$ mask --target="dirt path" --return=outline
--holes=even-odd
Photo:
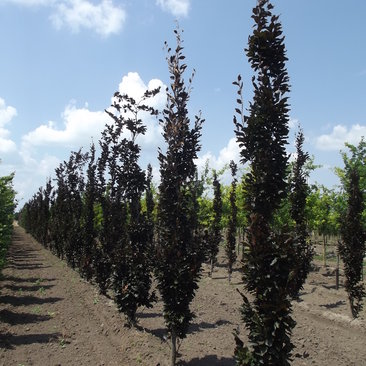
[[[0,285],[0,365],[8,366],[33,365],[41,366],[74,365],[165,366],[169,357],[169,347],[166,338],[164,323],[161,314],[163,304],[159,300],[152,309],[142,309],[139,313],[139,330],[123,328],[123,317],[117,312],[112,300],[99,295],[94,286],[80,279],[78,274],[32,239],[20,228],[16,226],[13,241]],[[365,310],[359,320],[351,321],[345,293],[342,287],[338,292],[334,288],[334,279],[327,270],[321,269],[311,273],[299,302],[294,304],[294,316],[298,324],[294,332],[295,354],[293,365],[347,365],[366,365],[366,331]],[[192,307],[197,316],[188,336],[179,349],[181,365],[214,366],[233,366],[233,330],[239,328],[244,335],[245,330],[239,316],[240,297],[235,288],[242,288],[239,271],[235,271],[232,284],[228,284],[222,256],[212,280],[206,276],[208,268],[204,268],[201,283]]]

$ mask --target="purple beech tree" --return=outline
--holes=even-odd
[[[88,159],[88,167],[86,173],[87,178],[83,200],[82,221],[82,233],[83,237],[82,256],[80,266],[80,273],[86,280],[90,281],[94,274],[93,262],[95,257],[96,239],[97,234],[94,223],[95,217],[94,206],[97,201],[97,180],[96,173],[97,167],[95,159],[95,152],[96,152],[94,143],[91,143]]]
[[[298,254],[297,259],[299,266],[296,278],[294,280],[297,284],[292,287],[293,293],[293,297],[297,298],[300,290],[301,290],[310,271],[311,267],[311,262],[313,258],[314,250],[310,242],[308,233],[306,211],[306,201],[309,194],[309,188],[307,181],[309,171],[306,166],[310,159],[309,154],[303,151],[304,137],[303,131],[300,129],[296,136],[296,158],[292,166],[292,171],[290,183],[290,192],[289,196],[291,217],[295,224],[295,228],[294,228],[296,239],[295,248]]]
[[[115,219],[113,229],[109,233],[113,256],[111,260],[112,266],[112,278],[115,300],[119,310],[126,315],[127,325],[132,326],[136,324],[136,311],[139,306],[145,306],[150,307],[155,297],[154,293],[150,294],[151,282],[150,266],[151,262],[151,226],[146,213],[142,213],[141,204],[142,196],[147,187],[147,179],[145,173],[138,164],[140,153],[140,147],[136,141],[139,136],[145,134],[146,128],[140,116],[143,113],[156,116],[159,112],[149,105],[149,99],[153,98],[160,90],[160,88],[152,90],[147,90],[139,101],[127,95],[116,92],[114,96],[113,110],[106,111],[115,123],[107,128],[108,132],[104,135],[106,138],[105,142],[109,141],[107,163],[110,169],[111,182],[109,199],[113,209],[113,214],[120,219],[116,227]]]
[[[238,88],[238,107],[236,111],[240,118],[234,117],[237,140],[240,146],[242,163],[250,162],[250,169],[245,178],[246,199],[245,208],[247,213],[248,227],[244,244],[243,267],[243,280],[245,289],[251,296],[251,302],[243,293],[242,317],[249,332],[250,346],[245,346],[237,333],[235,355],[237,365],[245,365],[288,366],[293,346],[291,339],[292,330],[296,324],[291,315],[292,311],[291,298],[295,297],[302,284],[299,280],[299,274],[303,265],[302,261],[303,255],[299,256],[299,244],[296,234],[292,232],[285,232],[286,228],[277,228],[273,227],[275,215],[290,192],[287,176],[288,160],[286,145],[288,136],[289,108],[287,95],[290,89],[289,79],[285,65],[287,60],[282,29],[278,16],[272,13],[273,7],[269,0],[258,0],[252,15],[254,22],[253,33],[249,38],[248,47],[245,51],[255,73],[253,77],[254,97],[249,106],[249,116],[244,116],[243,97],[243,85],[240,75],[234,83]]]
[[[157,224],[156,259],[155,272],[159,288],[164,304],[163,316],[171,339],[171,366],[175,366],[177,351],[177,339],[186,337],[189,325],[194,315],[190,309],[190,304],[198,287],[197,283],[200,276],[201,265],[204,259],[203,234],[198,225],[197,208],[197,195],[196,166],[194,161],[200,148],[199,141],[203,121],[200,116],[195,117],[194,127],[190,128],[187,106],[190,95],[192,76],[187,87],[183,77],[187,66],[184,62],[181,34],[180,30],[175,30],[177,43],[174,53],[165,43],[168,53],[167,59],[171,82],[170,87],[167,91],[167,103],[160,121],[163,128],[163,134],[167,147],[166,153],[159,151],[161,182],[159,188],[159,200],[157,210]]]

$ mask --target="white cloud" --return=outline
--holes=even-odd
[[[14,4],[16,5],[32,7],[33,6],[48,6],[52,5],[57,1],[55,0],[3,0],[4,3]]]
[[[61,121],[50,121],[39,126],[22,137],[22,142],[19,154],[23,163],[16,175],[16,188],[19,192],[18,196],[28,198],[37,190],[40,185],[44,185],[47,177],[54,176],[54,171],[60,161],[67,159],[71,149],[76,150],[83,146],[88,150],[92,136],[96,144],[106,124],[110,124],[114,121],[103,111],[93,111],[86,105],[79,109],[73,103],[65,107],[61,117]],[[121,79],[118,89],[119,91],[139,100],[147,89],[153,89],[161,85],[162,92],[150,100],[150,105],[160,109],[166,104],[165,86],[159,79],[153,79],[146,83],[141,79],[138,73],[129,73]],[[157,119],[147,115],[140,115],[147,127],[146,135],[139,137],[138,143],[141,147],[142,166],[146,166],[149,162],[153,163],[157,158],[157,147],[162,145],[163,141],[161,128]],[[154,169],[154,180],[158,179],[157,169]]]
[[[316,147],[320,150],[331,151],[344,149],[344,143],[347,142],[351,144],[357,145],[360,140],[362,136],[366,136],[366,127],[359,124],[352,125],[349,130],[346,126],[340,124],[335,126],[330,134],[324,134],[316,138],[315,143]]]
[[[131,97],[137,100],[141,98],[146,90],[151,90],[160,87],[162,91],[155,96],[155,97],[150,99],[149,104],[150,105],[156,108],[161,109],[165,106],[166,100],[166,96],[165,91],[166,87],[161,80],[157,79],[153,79],[146,85],[137,72],[130,72],[125,76],[123,77],[118,89],[121,94],[127,94]]]
[[[46,182],[47,177],[54,176],[54,172],[60,162],[68,158],[71,150],[77,150],[83,146],[88,149],[93,136],[97,141],[106,123],[111,120],[104,111],[90,111],[87,107],[81,108],[77,108],[72,104],[67,106],[62,114],[63,124],[62,128],[58,128],[56,123],[51,121],[36,128],[22,137],[22,142],[19,154],[23,162],[16,174],[15,187],[18,192],[18,197],[23,197],[27,200],[35,193],[39,186],[44,186]],[[50,155],[50,150],[55,151],[55,155]]]
[[[29,147],[34,146],[52,146],[56,145],[77,148],[84,144],[89,144],[92,138],[98,140],[102,131],[107,123],[112,123],[112,119],[103,111],[90,111],[87,106],[77,109],[73,103],[67,106],[62,114],[63,124],[62,128],[58,128],[57,123],[53,121],[41,125],[34,130],[23,136],[22,140],[23,144]],[[153,89],[161,85],[161,90],[166,90],[161,80],[156,79],[152,79],[147,85],[143,82],[138,73],[131,72],[122,78],[119,88],[120,93],[125,93],[137,100],[142,97],[143,93],[148,89]],[[157,142],[161,134],[161,130],[158,121],[154,118],[144,118],[145,116],[141,115],[147,127],[147,132],[145,136],[141,136],[140,144],[157,146]],[[160,109],[165,105],[166,97],[163,91],[150,100],[150,105]],[[110,101],[113,102],[113,96]]]
[[[44,187],[48,178],[56,176],[54,175],[55,169],[61,161],[57,157],[50,155],[46,155],[39,160],[28,156],[25,162],[27,163],[20,166],[13,166],[8,168],[9,173],[15,171],[14,184],[14,188],[17,193],[17,198],[19,202],[18,208],[20,208],[31,198],[34,193],[36,193],[39,187]]]
[[[118,33],[122,28],[126,20],[126,11],[120,6],[114,5],[113,0],[101,0],[97,3],[89,0],[0,0],[4,3],[22,6],[32,8],[30,7],[44,6],[52,9],[52,13],[50,17],[51,21],[56,29],[60,29],[64,27],[70,28],[72,32],[77,33],[82,29],[91,30],[104,37]]]
[[[203,155],[198,157],[196,163],[199,168],[203,168],[208,160],[209,162],[209,167],[213,169],[220,170],[232,160],[237,163],[239,162],[240,158],[240,149],[235,137],[231,138],[226,146],[220,150],[220,151],[217,157],[210,152],[208,152]]]
[[[217,156],[213,155],[210,151],[204,154],[196,159],[196,164],[199,172],[203,171],[207,161],[210,169],[220,170],[229,164],[231,160],[239,164],[240,158],[240,149],[235,137],[231,138],[226,146],[222,148]],[[223,183],[228,184],[231,180],[231,175],[228,169],[224,174],[221,179]]]
[[[0,153],[8,153],[12,152],[16,150],[16,145],[10,138],[9,140],[10,131],[5,128],[5,125],[9,123],[17,114],[17,112],[15,108],[11,106],[6,106],[4,99],[0,98]]]
[[[98,138],[106,123],[110,121],[109,117],[102,111],[91,111],[85,107],[77,109],[74,105],[68,105],[65,109],[62,115],[64,121],[63,124],[64,129],[58,129],[55,122],[51,121],[38,127],[34,130],[23,136],[23,143],[33,146],[59,145],[64,146],[70,146],[75,147],[85,143],[89,143],[92,137]]]
[[[156,4],[158,5],[165,11],[171,12],[174,16],[187,16],[189,12],[190,8],[190,0],[156,0]]]
[[[0,98],[0,128],[12,120],[12,118],[16,116],[17,114],[17,112],[15,108],[11,106],[6,106],[4,99]]]
[[[56,10],[51,17],[53,24],[58,30],[65,26],[70,28],[75,33],[79,32],[82,28],[95,31],[97,33],[105,37],[119,32],[122,28],[126,19],[126,13],[123,8],[114,5],[112,0],[103,0],[98,4],[96,5],[89,1],[85,0],[63,0],[56,6]]]
[[[10,153],[15,151],[16,149],[16,144],[11,140],[3,137],[2,135],[2,131],[0,128],[0,153]]]
[[[297,129],[297,128],[299,125],[299,120],[295,118],[291,118],[290,117],[288,126],[290,130]]]

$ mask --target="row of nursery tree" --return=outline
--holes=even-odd
[[[6,262],[6,255],[8,247],[11,241],[13,222],[14,212],[16,204],[15,203],[15,192],[13,188],[13,179],[14,175],[9,175],[0,177],[0,273],[3,268]]]
[[[364,234],[362,221],[363,203],[360,181],[363,171],[365,144],[362,139],[359,147],[350,146],[351,157],[344,153],[345,169],[338,171],[344,184],[344,193],[340,194],[322,187],[307,186],[308,174],[313,166],[308,154],[303,151],[304,136],[301,130],[297,133],[295,159],[290,163],[286,148],[289,130],[289,79],[285,65],[287,60],[281,25],[269,0],[259,0],[253,10],[254,27],[245,51],[254,72],[253,80],[254,96],[246,115],[244,108],[243,83],[240,74],[233,84],[237,89],[237,106],[234,119],[234,130],[240,149],[242,170],[232,161],[229,166],[233,181],[229,187],[221,187],[220,172],[212,171],[198,176],[195,160],[200,149],[201,128],[204,121],[199,114],[191,124],[187,108],[193,75],[185,79],[186,66],[180,30],[175,30],[177,44],[173,50],[165,42],[170,80],[165,108],[162,112],[152,108],[149,102],[160,90],[147,90],[139,101],[116,91],[112,108],[107,110],[112,120],[102,133],[98,149],[92,144],[89,152],[76,151],[56,169],[56,178],[47,182],[20,211],[20,223],[40,242],[77,269],[84,278],[97,284],[102,294],[112,295],[120,311],[124,313],[130,327],[136,324],[136,314],[139,306],[151,307],[157,296],[151,288],[153,275],[164,304],[163,314],[171,342],[171,366],[176,364],[177,340],[185,337],[194,315],[189,308],[198,286],[203,261],[209,262],[212,274],[220,243],[224,242],[227,259],[229,281],[240,243],[244,289],[241,293],[243,300],[241,311],[251,342],[246,346],[236,333],[235,359],[238,365],[289,365],[293,348],[291,336],[295,323],[292,317],[292,300],[297,298],[310,270],[313,252],[308,233],[314,229],[323,235],[341,234],[340,253],[344,261],[351,306],[355,317],[361,308],[364,289],[359,281],[364,251]],[[160,169],[160,184],[154,188],[151,165],[144,171],[139,164],[140,147],[136,141],[147,131],[143,120],[146,115],[158,116],[167,148],[158,150]],[[246,172],[237,178],[238,171]]]

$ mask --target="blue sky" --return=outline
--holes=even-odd
[[[110,105],[114,91],[120,90],[138,97],[147,86],[165,85],[170,81],[163,46],[165,39],[171,46],[175,45],[173,30],[177,18],[183,31],[186,59],[189,69],[196,68],[190,105],[191,117],[200,110],[206,121],[203,129],[202,148],[198,162],[199,167],[209,158],[211,167],[220,168],[232,159],[238,160],[238,148],[234,139],[232,119],[235,106],[236,92],[232,82],[240,72],[243,76],[246,102],[252,97],[251,71],[243,51],[252,27],[251,11],[256,0],[0,0],[0,175],[16,172],[15,185],[21,205],[51,176],[58,163],[68,158],[70,152],[82,146],[87,150],[92,137],[96,142],[105,123],[111,122],[103,111]],[[357,144],[362,135],[366,135],[366,29],[364,25],[366,2],[362,0],[334,1],[330,0],[273,0],[275,12],[280,14],[289,61],[287,65],[292,87],[290,96],[291,112],[290,153],[297,123],[304,129],[307,149],[323,167],[312,175],[312,180],[330,187],[339,183],[331,168],[343,165],[339,153],[346,141]],[[163,143],[157,121],[149,118],[147,135],[140,141],[143,150],[142,165],[152,162],[157,173],[156,151]],[[154,106],[164,107],[164,95],[154,99]]]

